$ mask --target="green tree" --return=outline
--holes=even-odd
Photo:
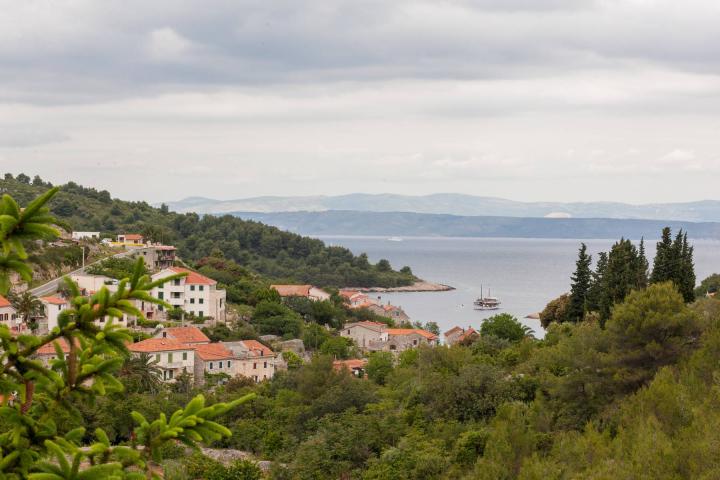
[[[659,283],[667,281],[672,281],[673,277],[673,244],[670,227],[665,227],[662,231],[661,238],[656,247],[656,255],[654,260],[652,273],[650,279],[651,283]]]
[[[516,318],[511,315],[506,313],[502,313],[491,317],[483,321],[480,330],[481,335],[486,336],[493,336],[515,342],[517,342],[527,337],[532,336],[532,330],[528,327],[520,323]]]
[[[588,298],[592,277],[591,267],[592,257],[587,254],[587,248],[584,242],[580,248],[576,265],[576,269],[572,277],[570,299],[566,315],[567,320],[573,322],[578,322],[582,320],[587,310]]]
[[[38,329],[37,318],[44,314],[44,306],[42,302],[32,295],[28,290],[19,294],[15,293],[8,294],[8,299],[17,313],[21,318],[24,324],[28,326],[33,332]]]
[[[311,322],[306,327],[303,332],[303,342],[306,348],[310,350],[318,350],[325,341],[330,338],[330,334],[327,329],[317,323]]]
[[[607,323],[607,327],[612,353],[617,357],[618,373],[614,374],[620,380],[619,384],[626,390],[633,391],[647,382],[660,367],[673,363],[697,341],[700,328],[696,314],[688,307],[674,285],[670,282],[651,285],[647,290],[633,292],[624,303],[618,305]]]
[[[320,347],[320,352],[325,355],[329,355],[337,359],[346,359],[350,357],[353,344],[352,340],[348,338],[339,336],[332,336],[325,340]]]
[[[129,391],[143,393],[151,393],[156,394],[161,390],[163,385],[161,380],[162,376],[162,369],[158,366],[157,361],[150,355],[144,352],[137,355],[133,355],[126,359],[120,371],[120,377],[125,380],[125,384]]]
[[[372,352],[368,357],[368,363],[366,369],[367,374],[369,379],[380,385],[384,385],[387,378],[393,370],[394,360],[392,353],[388,352]]]
[[[552,323],[561,323],[567,321],[567,311],[569,306],[570,298],[570,294],[564,294],[559,297],[549,302],[544,309],[540,312],[539,317],[542,325],[545,329]]]

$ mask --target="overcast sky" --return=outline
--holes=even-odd
[[[716,0],[419,0],[95,1],[0,0],[0,170],[38,175],[57,183],[71,180],[108,190],[120,198],[157,201],[199,196],[226,199],[260,195],[457,192],[528,200],[648,202],[720,199],[720,3]]]

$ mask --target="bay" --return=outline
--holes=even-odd
[[[413,320],[422,322],[435,321],[443,332],[454,326],[478,328],[484,319],[499,313],[510,313],[532,329],[538,338],[545,334],[538,320],[524,318],[529,314],[540,312],[549,301],[568,291],[580,243],[585,242],[594,260],[599,251],[607,251],[614,242],[606,239],[596,240],[489,238],[411,237],[394,242],[384,237],[351,236],[318,236],[328,244],[347,247],[356,254],[366,252],[373,263],[385,257],[396,269],[408,264],[418,277],[428,281],[453,286],[455,290],[444,292],[423,292],[374,294],[383,302],[401,306]],[[720,272],[720,240],[694,240],[697,282],[715,272]],[[496,296],[502,301],[501,310],[479,311],[473,309],[473,300],[480,296],[481,286],[486,294]],[[656,240],[645,242],[651,264]]]

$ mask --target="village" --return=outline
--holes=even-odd
[[[203,386],[208,378],[219,377],[224,380],[243,376],[257,383],[273,378],[276,372],[288,368],[287,351],[308,362],[312,356],[300,339],[283,339],[275,335],[263,335],[258,339],[212,342],[201,328],[234,322],[234,317],[228,310],[226,290],[218,287],[218,282],[198,272],[185,267],[177,255],[176,247],[149,242],[141,234],[119,234],[114,240],[100,239],[100,232],[72,232],[67,241],[79,243],[98,242],[115,248],[115,257],[142,258],[153,281],[177,274],[185,274],[153,289],[152,296],[172,306],[171,311],[158,304],[134,300],[134,305],[144,316],[139,318],[125,314],[120,318],[102,318],[95,321],[99,328],[111,321],[145,337],[127,346],[132,355],[148,358],[158,367],[162,382],[172,383],[182,376],[188,376],[196,387]],[[364,378],[368,354],[375,352],[390,352],[395,355],[422,345],[434,347],[441,345],[439,334],[412,325],[410,317],[400,308],[356,289],[341,289],[338,293],[348,309],[364,309],[389,322],[366,320],[346,323],[336,334],[351,341],[356,348],[356,358],[334,360],[335,370],[347,369],[355,376]],[[13,334],[45,335],[57,328],[60,313],[71,307],[59,278],[32,291],[47,293],[36,298],[43,307],[30,316],[21,314],[8,298],[0,296],[0,323],[6,325]],[[87,273],[84,268],[68,275],[84,295],[92,295],[104,287],[111,292],[117,291],[119,280],[107,276]],[[276,284],[271,286],[285,302],[298,297],[314,302],[329,300],[332,294],[313,285]],[[444,334],[446,346],[458,343],[478,333],[471,328],[454,327]],[[46,366],[58,356],[54,345],[48,343],[35,354]],[[69,354],[70,346],[61,338],[57,343],[63,354]],[[179,319],[172,312],[182,312]]]

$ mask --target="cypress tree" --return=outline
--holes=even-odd
[[[649,263],[647,259],[645,249],[644,242],[644,238],[641,237],[641,239],[638,250],[638,255],[636,267],[637,269],[637,284],[638,288],[642,289],[647,287],[648,283],[648,277]]]
[[[609,306],[606,305],[606,276],[608,261],[608,256],[606,252],[600,252],[598,255],[598,259],[595,270],[592,275],[592,279],[588,295],[588,310],[592,311],[596,311],[600,313],[601,318],[605,318],[604,313],[607,309],[607,314],[609,317]]]
[[[671,237],[671,229],[668,227],[663,228],[661,241],[657,243],[656,255],[654,260],[650,283],[658,283],[667,281],[671,279],[672,250],[673,244]]]
[[[575,271],[571,278],[572,280],[570,300],[567,315],[568,320],[572,322],[578,322],[582,320],[588,307],[588,294],[591,286],[592,274],[591,267],[592,257],[587,254],[587,248],[585,243],[582,243],[580,248]]]
[[[694,263],[693,259],[694,247],[689,244],[687,237],[687,232],[683,236],[681,252],[679,262],[680,265],[678,281],[678,288],[684,299],[688,303],[695,300],[695,292],[696,276],[694,270]]]

